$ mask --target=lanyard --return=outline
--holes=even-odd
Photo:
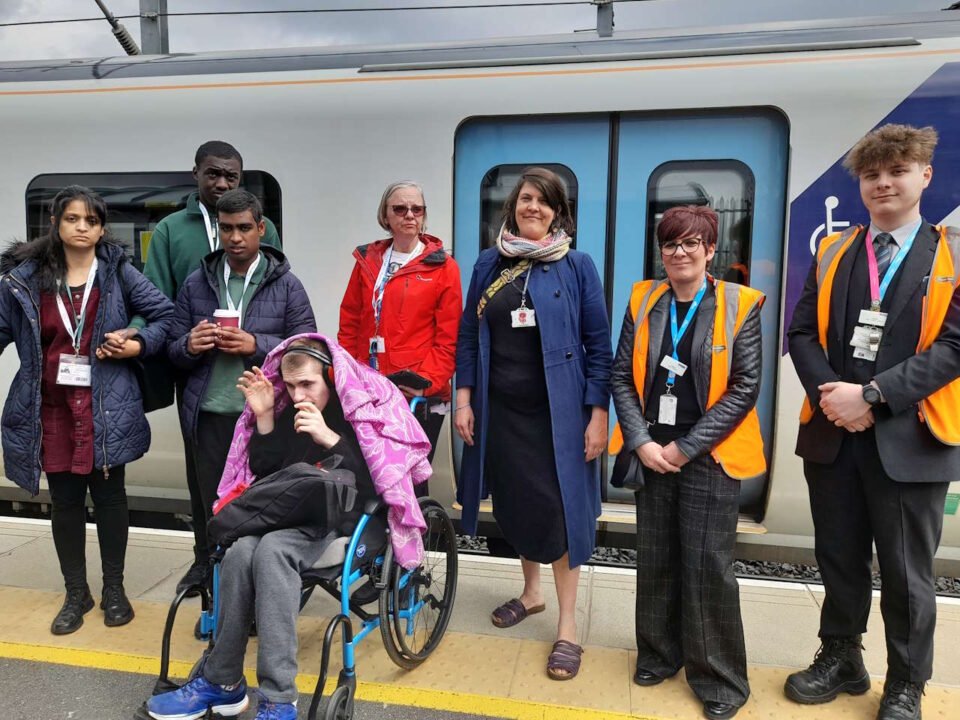
[[[85,323],[87,306],[94,282],[99,261],[94,257],[89,271],[81,303],[81,309],[78,317],[71,301],[71,309],[74,319],[73,323],[68,315],[61,295],[61,287],[66,284],[58,280],[57,287],[57,305],[64,327],[70,336],[75,355],[79,357],[79,351],[83,329]],[[68,300],[69,298],[69,288],[67,288]]]
[[[866,239],[866,245],[871,301],[871,310],[879,311],[881,303],[893,279],[903,263],[922,225],[921,221],[900,248],[888,267],[881,282],[879,278],[878,265],[872,241],[872,233],[868,231]]]
[[[259,252],[256,258],[248,269],[244,278],[243,290],[240,296],[239,304],[235,305],[231,296],[229,288],[229,281],[231,270],[228,262],[224,259],[224,269],[223,278],[227,305],[229,310],[237,312],[242,317],[243,299],[250,284],[261,259]]]
[[[214,252],[217,248],[219,244],[218,226],[216,222],[212,222],[207,209],[201,201],[198,202],[205,226],[209,244],[210,252]]]
[[[684,335],[688,329],[706,292],[707,286],[707,281],[705,277],[703,283],[687,312],[683,322],[678,329],[678,325],[675,294],[671,299],[670,312],[670,328],[673,347],[672,354],[673,359],[679,362],[678,351],[678,347]],[[672,371],[668,371],[667,387],[670,388],[675,384],[676,374]]]
[[[521,298],[521,302],[520,309],[526,309],[526,296],[530,278],[533,273],[533,269],[534,265],[532,263],[528,270],[524,282]]]
[[[373,305],[376,333],[379,329],[383,298],[385,293],[385,287],[387,283],[392,276],[390,272],[390,265],[392,261],[393,253],[393,245],[391,244],[388,257],[384,260],[382,280],[374,287],[373,301]]]

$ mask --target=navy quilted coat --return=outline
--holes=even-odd
[[[105,332],[127,327],[131,314],[140,314],[148,323],[139,333],[144,342],[144,353],[149,356],[163,351],[173,314],[173,304],[126,260],[122,247],[109,242],[101,242],[96,250],[99,263],[96,281],[101,290],[95,321],[91,352],[94,429],[94,466],[103,469],[132,462],[145,454],[150,446],[150,429],[143,411],[140,389],[130,361],[97,360],[93,352],[102,342]],[[39,289],[35,276],[35,262],[28,260],[15,267],[6,269],[0,281],[0,352],[11,343],[15,343],[21,366],[12,382],[2,415],[2,442],[5,476],[34,495],[38,493],[41,470],[41,427],[40,422],[42,353],[39,326]]]
[[[261,244],[261,250],[268,264],[263,279],[255,289],[243,313],[243,329],[256,337],[256,352],[243,359],[245,367],[261,366],[267,354],[284,339],[296,334],[318,331],[310,302],[302,283],[290,270],[290,266],[282,251]],[[203,319],[212,319],[214,311],[219,308],[218,280],[216,276],[217,262],[224,251],[220,249],[206,256],[199,269],[188,275],[178,294],[173,324],[170,329],[168,355],[174,364],[188,373],[180,414],[181,426],[185,435],[195,439],[200,406],[214,365],[215,350],[194,357],[187,352],[187,340],[191,329]]]

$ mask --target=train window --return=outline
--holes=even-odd
[[[49,204],[58,191],[73,183],[91,188],[103,197],[109,208],[108,227],[114,239],[123,245],[129,257],[138,269],[142,269],[153,230],[159,221],[168,215],[185,207],[188,196],[197,189],[191,172],[145,172],[141,173],[68,173],[39,175],[31,181],[26,191],[27,238],[35,238],[45,232],[49,222]],[[264,207],[264,212],[275,224],[282,239],[281,189],[275,178],[265,171],[245,170],[243,174],[243,187],[259,197]]]
[[[480,250],[494,246],[502,224],[502,210],[505,202],[525,169],[534,166],[544,167],[556,173],[564,183],[570,200],[571,212],[576,224],[578,187],[577,180],[572,170],[565,165],[548,163],[528,163],[526,164],[504,164],[493,167],[485,175],[480,186],[481,201],[480,206]],[[575,238],[572,247],[577,247]]]
[[[719,223],[717,248],[709,271],[717,278],[749,285],[749,261],[754,199],[754,176],[749,167],[738,161],[724,160],[720,161],[681,161],[665,163],[653,171],[648,184],[647,277],[664,278],[665,273],[656,241],[656,229],[665,211],[679,205],[708,205],[717,212]]]

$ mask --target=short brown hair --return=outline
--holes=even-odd
[[[666,242],[675,241],[683,237],[699,236],[707,246],[716,245],[718,234],[718,217],[715,211],[707,206],[684,205],[670,208],[664,213],[656,231],[658,246],[663,246]]]
[[[551,231],[562,229],[569,235],[573,235],[575,226],[565,185],[557,174],[545,168],[539,167],[531,167],[524,170],[516,185],[503,206],[502,216],[508,232],[515,234],[519,232],[515,217],[517,204],[520,192],[524,184],[529,183],[535,187],[542,195],[547,204],[553,211],[555,215],[552,225]],[[529,238],[533,240],[539,240],[539,238]]]
[[[930,165],[938,140],[938,132],[931,126],[920,128],[902,124],[887,124],[873,130],[856,143],[844,158],[843,165],[854,177],[858,177],[866,171],[903,162],[917,162],[923,167]]]
[[[281,374],[286,370],[297,370],[312,362],[319,364],[324,369],[331,364],[330,359],[330,352],[328,346],[322,341],[306,338],[292,341],[287,347],[281,360]],[[299,348],[309,348],[317,353],[292,352],[290,351]],[[327,357],[327,361],[320,360],[317,354]]]

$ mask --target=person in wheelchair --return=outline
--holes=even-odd
[[[193,679],[177,690],[154,696],[147,701],[147,713],[157,720],[195,720],[210,710],[223,716],[238,716],[249,705],[242,665],[252,621],[256,620],[259,638],[257,665],[260,701],[256,720],[296,720],[297,648],[296,620],[300,609],[301,574],[311,568],[337,534],[325,528],[298,527],[274,530],[262,536],[242,536],[225,552],[220,573],[220,603],[215,643]],[[321,340],[301,338],[282,344],[275,352],[281,355],[279,367],[286,398],[269,375],[271,357],[263,364],[268,373],[255,366],[237,381],[248,405],[238,425],[219,492],[217,510],[249,484],[236,481],[243,465],[258,479],[296,463],[318,464],[336,455],[341,457],[339,467],[355,473],[358,507],[379,496],[352,423],[347,420],[333,381],[333,359],[329,346]],[[421,479],[428,446],[425,437],[411,437],[412,482]],[[248,462],[237,449],[247,437],[249,433]],[[344,363],[354,363],[341,351]]]

